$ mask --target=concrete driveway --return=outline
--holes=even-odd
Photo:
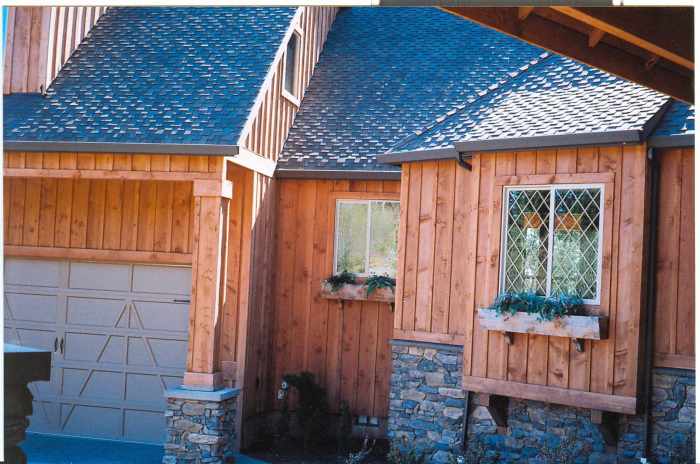
[[[162,457],[162,447],[158,445],[149,445],[90,439],[62,437],[36,434],[27,434],[27,438],[21,445],[28,459],[28,464],[160,464]],[[236,464],[267,464],[261,461],[241,455],[236,457]]]

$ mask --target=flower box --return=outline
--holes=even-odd
[[[367,295],[367,289],[366,285],[362,283],[356,284],[345,284],[339,289],[334,291],[329,284],[322,282],[321,287],[321,296],[327,299],[344,300],[373,301],[394,304],[394,292],[392,288],[378,288],[369,295]]]
[[[481,327],[493,331],[500,331],[506,334],[519,333],[534,334],[570,338],[578,340],[577,349],[581,340],[599,340],[607,338],[608,321],[607,317],[574,315],[555,318],[550,321],[538,319],[538,315],[524,312],[518,312],[512,315],[508,314],[503,315],[492,309],[482,308],[478,310],[478,320]]]

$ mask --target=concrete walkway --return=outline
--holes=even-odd
[[[162,454],[162,447],[158,445],[128,443],[105,440],[61,437],[37,434],[27,434],[27,438],[21,445],[28,459],[29,464],[161,464]],[[236,457],[236,464],[267,464],[263,462],[241,455]]]

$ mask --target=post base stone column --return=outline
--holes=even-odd
[[[200,391],[178,388],[165,391],[167,406],[165,413],[167,433],[162,464],[179,464],[202,463],[229,464],[234,462],[235,425],[237,401],[240,389],[228,388],[211,391]]]

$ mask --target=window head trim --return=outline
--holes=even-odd
[[[551,295],[553,247],[555,227],[554,226],[554,209],[555,198],[554,191],[571,189],[577,190],[588,189],[599,189],[598,209],[599,213],[598,229],[595,298],[591,299],[583,299],[584,304],[596,306],[601,304],[603,289],[603,259],[605,236],[605,217],[606,182],[595,183],[569,183],[535,184],[528,183],[508,185],[499,184],[503,187],[501,195],[500,256],[498,282],[499,292],[505,292],[506,256],[508,234],[506,230],[508,223],[508,194],[513,191],[527,191],[546,190],[550,192],[549,204],[547,254],[546,296]],[[608,188],[612,187],[608,183]]]

